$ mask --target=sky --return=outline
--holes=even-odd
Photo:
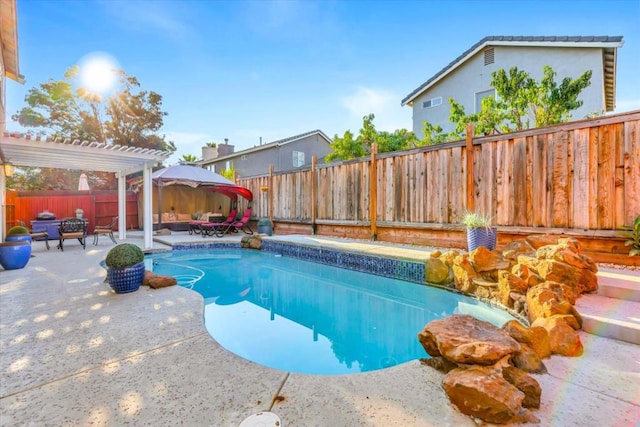
[[[186,153],[201,158],[201,147],[208,142],[223,142],[226,137],[237,151],[268,142],[319,129],[330,137],[350,130],[357,134],[365,114],[374,113],[377,130],[412,129],[411,107],[400,107],[403,98],[474,44],[488,35],[561,36],[607,35],[624,37],[624,46],[617,51],[617,112],[640,109],[640,0],[464,1],[282,0],[278,1],[152,0],[17,0],[18,20],[19,67],[27,82],[21,85],[8,79],[6,88],[7,130],[25,131],[9,117],[25,106],[24,99],[29,89],[50,79],[61,80],[66,69],[96,52],[107,52],[128,75],[137,77],[143,89],[160,93],[166,115],[161,133],[176,144],[177,150],[166,164],[174,164]]]

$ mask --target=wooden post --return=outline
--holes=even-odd
[[[317,190],[317,182],[316,173],[317,157],[312,155],[311,170],[311,223],[312,235],[316,235],[316,220]]]
[[[466,129],[466,184],[467,188],[466,195],[466,209],[473,212],[475,203],[474,190],[474,182],[473,177],[474,173],[473,166],[473,155],[474,151],[473,147],[474,131],[474,126],[472,123],[468,123]]]
[[[370,212],[371,234],[371,240],[376,242],[377,238],[377,226],[376,222],[377,204],[377,167],[376,160],[377,148],[377,144],[373,142],[371,149],[370,179]]]
[[[273,199],[274,195],[273,184],[273,179],[274,165],[270,163],[269,170],[269,200],[268,212],[269,214],[269,218],[273,223]]]

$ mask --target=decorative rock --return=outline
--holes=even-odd
[[[566,314],[575,315],[581,325],[581,317],[568,298],[559,291],[562,285],[545,283],[529,289],[526,300],[529,320],[532,322],[539,318],[547,318],[557,314]]]
[[[452,267],[454,263],[455,258],[459,256],[461,254],[457,251],[451,250],[444,253],[439,257],[441,261],[442,261],[449,266]]]
[[[520,345],[504,331],[487,322],[481,321],[469,315],[455,315],[429,322],[422,331],[418,334],[418,338],[427,353],[432,356],[441,356],[454,363],[489,365],[494,364],[504,357],[520,350]]]
[[[532,348],[541,359],[548,358],[551,354],[549,339],[549,335],[546,329],[540,326],[527,328],[515,320],[511,320],[503,325],[503,329],[514,339],[518,342],[523,344],[527,344],[532,347]]]
[[[537,274],[530,269],[530,268],[523,264],[517,264],[512,267],[511,273],[519,277],[526,283],[528,287],[532,287],[545,281]]]
[[[540,326],[547,330],[549,334],[551,353],[571,357],[581,356],[583,352],[583,347],[579,335],[567,322],[564,317],[553,317],[551,318],[540,318],[533,322],[533,326]]]
[[[597,288],[597,277],[593,271],[586,269],[582,269],[576,268],[566,263],[550,259],[541,259],[538,265],[538,272],[541,277],[547,281],[552,281],[565,284],[575,290],[576,294],[595,291]]]
[[[525,240],[536,250],[541,247],[547,245],[553,244],[557,244],[558,240],[558,236],[551,235],[545,234],[547,235],[532,235],[528,236]]]
[[[539,356],[528,344],[524,344],[520,343],[520,351],[514,354],[511,360],[514,366],[526,372],[541,374],[547,373],[547,369]]]
[[[247,236],[243,236],[241,240],[241,247],[243,248],[254,249],[260,250],[262,245],[262,239],[260,235],[251,235]]]
[[[511,260],[517,260],[518,255],[535,256],[536,251],[526,240],[522,239],[518,239],[511,242],[506,245],[503,249],[502,253],[505,258]]]
[[[442,385],[450,400],[462,413],[493,423],[507,423],[520,412],[522,403],[526,395],[511,384],[492,368],[474,366],[467,369],[456,369],[447,374],[443,380]]]
[[[536,252],[536,257],[540,259],[551,259],[569,264],[573,267],[581,269],[587,269],[595,273],[598,271],[597,267],[591,259],[583,255],[577,253],[571,249],[577,247],[577,245],[567,245],[569,239],[561,239],[562,242],[557,245],[549,245],[539,248]]]
[[[145,270],[142,285],[149,286],[154,289],[171,286],[177,285],[177,281],[174,277],[165,275],[158,275],[153,272],[149,270]]]
[[[526,408],[540,408],[541,389],[540,384],[532,377],[521,370],[514,367],[506,367],[502,369],[502,375],[504,379],[513,385],[525,395],[522,406]]]
[[[511,297],[512,291],[520,294],[527,294],[528,286],[521,278],[505,270],[501,270],[498,275],[499,279],[498,285],[499,285],[498,295],[500,302],[505,306],[512,308],[514,301]]]
[[[465,293],[470,294],[474,292],[476,288],[473,283],[473,279],[478,276],[469,259],[469,254],[462,254],[455,258],[453,266],[455,285],[458,290]]]
[[[475,295],[481,298],[489,299],[493,297],[495,292],[496,294],[498,290],[498,283],[493,281],[482,279],[484,278],[475,278],[471,280],[476,288]]]
[[[425,281],[429,283],[440,284],[445,283],[449,275],[450,269],[444,262],[437,258],[430,258],[425,261]]]
[[[481,246],[469,253],[469,259],[476,272],[484,272],[509,268],[510,262],[504,259],[501,252],[496,250],[492,251],[483,246]]]
[[[440,356],[436,357],[420,359],[420,362],[425,365],[429,366],[445,374],[458,367],[458,365]]]
[[[439,250],[435,250],[429,254],[430,258],[439,258],[442,254],[443,253]]]

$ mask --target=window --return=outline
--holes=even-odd
[[[225,170],[229,170],[233,168],[233,162],[229,160],[228,159],[225,163]]]
[[[442,103],[442,97],[437,97],[433,98],[423,102],[423,108],[429,108],[441,105]]]
[[[295,167],[299,167],[304,166],[305,162],[305,152],[293,151],[292,155],[293,165]]]
[[[247,160],[247,155],[242,155],[241,158],[241,160]]]
[[[484,50],[484,65],[486,66],[494,63],[494,48],[488,48]]]
[[[482,104],[482,100],[490,96],[494,96],[495,98],[495,89],[489,89],[491,90],[480,91],[482,92],[477,92],[475,96],[475,113],[477,113],[480,111]]]

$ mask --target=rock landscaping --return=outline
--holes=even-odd
[[[509,321],[501,329],[467,315],[456,315],[430,322],[417,336],[430,358],[422,362],[444,373],[442,385],[450,400],[461,412],[477,419],[493,423],[536,422],[536,417],[528,410],[540,407],[541,386],[529,373],[547,373],[543,360],[553,354],[573,357],[582,355],[583,347],[577,331],[582,328],[582,318],[574,306],[579,295],[597,290],[596,265],[591,259],[581,254],[579,242],[570,238],[562,238],[552,242],[547,235],[515,241],[509,244],[501,251],[481,247],[469,253],[450,251],[444,253],[434,252],[426,264],[426,277],[428,281],[489,302],[506,309],[521,319],[528,327],[516,321]]]

